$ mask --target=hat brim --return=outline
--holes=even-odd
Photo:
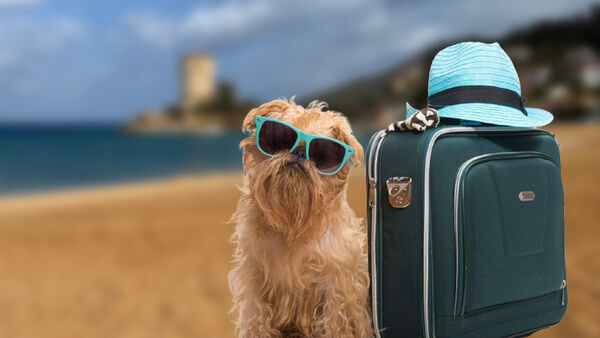
[[[537,108],[525,108],[527,112],[527,116],[520,111],[511,107],[500,105],[484,103],[464,103],[437,109],[441,117],[458,119],[498,125],[520,127],[540,127],[548,124],[553,120],[553,116],[550,112]],[[411,116],[416,110],[412,109],[407,109],[407,117]]]

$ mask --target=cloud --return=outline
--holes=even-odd
[[[22,63],[33,58],[41,58],[63,51],[70,43],[81,36],[84,31],[84,25],[73,19],[62,17],[53,18],[41,21],[36,21],[26,20],[22,18],[11,18],[0,21],[0,45],[2,49],[0,53],[0,70],[16,63]]]
[[[53,49],[62,47],[67,43],[75,38],[80,36],[85,30],[85,26],[81,22],[71,18],[63,17],[54,17],[48,19],[35,21],[22,18],[4,18],[0,23],[0,42],[4,48],[14,48],[18,46],[23,48],[38,49]]]
[[[274,15],[273,8],[264,2],[247,2],[243,3],[228,3],[223,6],[208,10],[202,8],[198,8],[192,11],[182,22],[179,27],[179,32],[182,37],[197,37],[209,39],[229,39],[234,38],[245,33],[251,32]]]
[[[38,32],[39,39],[37,41],[38,50],[51,52],[54,51],[59,51],[65,48],[71,42],[81,37],[85,31],[84,24],[76,20],[69,18],[62,17],[60,18],[55,18],[49,22],[49,27],[44,27],[44,32]]]
[[[271,14],[270,8],[260,1],[234,4],[230,3],[220,7],[210,8],[199,7],[193,10],[183,18],[179,20],[163,17],[151,11],[144,10],[125,14],[124,20],[138,37],[149,44],[160,49],[168,49],[181,42],[192,39],[198,39],[205,42],[209,42],[229,40],[238,36],[250,33],[262,21],[266,21]]]
[[[12,52],[4,50],[0,52],[0,70],[5,67],[9,66],[10,65],[16,60],[16,56]]]
[[[177,26],[170,20],[159,17],[156,13],[146,10],[124,14],[124,20],[130,27],[136,36],[143,41],[159,49],[167,49],[172,47],[177,37]]]
[[[251,40],[260,35],[264,36],[275,33],[277,35],[299,29],[303,23],[307,24],[306,28],[310,31],[309,24],[319,18],[326,21],[328,16],[338,16],[343,13],[353,12],[359,14],[358,7],[368,7],[368,3],[364,1],[350,0],[335,0],[327,1],[307,0],[299,5],[294,3],[269,0],[257,1],[229,1],[217,6],[199,5],[189,11],[182,17],[177,18],[164,16],[146,9],[128,12],[122,17],[125,23],[136,36],[150,45],[160,49],[169,49],[179,44],[192,41],[211,46],[239,42],[245,39]]]
[[[35,21],[29,20],[23,17],[11,17],[0,21],[0,80],[0,118],[7,118],[10,111],[19,111],[24,106],[36,104],[46,109],[52,106],[43,100],[45,96],[71,95],[63,89],[67,86],[57,86],[57,83],[63,82],[66,75],[70,73],[70,69],[64,66],[64,59],[72,45],[77,42],[83,37],[85,30],[83,24],[73,19],[64,17],[56,17]],[[36,97],[36,100],[31,100],[32,95]]]
[[[28,8],[37,6],[43,3],[45,1],[43,0],[0,0],[0,10],[5,9],[9,9]]]

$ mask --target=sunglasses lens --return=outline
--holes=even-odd
[[[315,139],[311,141],[309,149],[309,159],[314,162],[318,170],[325,173],[333,173],[340,167],[345,156],[346,149],[341,145],[330,140],[322,139]]]
[[[294,130],[287,126],[280,123],[269,121],[265,121],[262,126],[258,138],[260,148],[265,152],[271,155],[283,150],[290,150],[294,145],[298,136]]]

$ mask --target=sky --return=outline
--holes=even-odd
[[[365,76],[376,74],[417,55],[431,45],[465,36],[480,36],[488,42],[509,32],[529,26],[540,21],[585,15],[598,0],[413,0],[395,1],[373,0],[320,0],[286,1],[282,0],[206,1],[172,0],[165,1],[83,0],[0,0],[0,123],[91,122],[113,122],[126,121],[145,109],[157,109],[179,101],[179,58],[186,53],[200,51],[213,55],[217,62],[217,79],[235,84],[239,97],[264,101],[296,95],[307,102],[314,98],[308,96]]]

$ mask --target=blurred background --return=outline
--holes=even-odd
[[[236,205],[243,173],[239,143],[245,136],[239,131],[244,114],[261,103],[293,95],[301,105],[316,99],[327,101],[331,108],[347,115],[364,146],[373,131],[405,116],[405,101],[420,109],[426,105],[428,68],[437,50],[461,41],[499,42],[515,63],[529,107],[549,109],[556,118],[547,128],[561,141],[566,202],[566,224],[569,308],[562,324],[533,335],[537,337],[600,337],[600,81],[600,1],[583,0],[511,0],[299,1],[116,1],[0,0],[0,337],[233,337],[234,329],[227,278],[233,247],[227,240],[235,227],[227,222]],[[366,214],[364,166],[353,172],[349,189],[349,202],[361,218]]]

